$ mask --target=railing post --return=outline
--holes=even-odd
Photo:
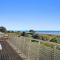
[[[54,46],[54,60],[56,60],[55,56],[56,58],[56,56],[55,52],[56,54],[56,46]]]

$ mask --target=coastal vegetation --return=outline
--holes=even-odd
[[[26,31],[22,32],[17,32],[19,31],[15,32],[11,32],[11,33],[15,33],[18,37],[22,36],[31,38],[38,39],[43,41],[47,41],[56,43],[60,44],[60,36],[54,35],[45,34],[41,35],[42,34],[37,34],[37,33],[33,31],[25,32]]]
[[[44,41],[46,41],[56,43],[60,44],[60,35],[56,35],[46,34],[39,34],[35,32],[37,31],[32,30],[26,31],[28,32],[24,31],[23,32],[19,31],[10,31],[6,29],[6,27],[1,26],[0,28],[0,32],[7,33],[13,33],[19,37],[22,36],[31,38],[38,39]],[[49,44],[45,44],[43,45],[47,45]],[[33,40],[33,42],[34,42],[34,41]]]
[[[5,27],[1,26],[0,28],[0,32],[6,32],[7,30]]]

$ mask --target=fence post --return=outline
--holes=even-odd
[[[40,53],[38,53],[38,59],[37,60],[41,59],[40,58]],[[40,40],[39,43],[39,48],[38,52],[40,52]]]
[[[55,60],[56,54],[55,55],[56,51],[56,46],[54,46],[54,60]]]
[[[29,40],[28,46],[27,50],[28,49],[27,53],[28,55],[28,60],[30,57],[30,49],[31,39],[29,37],[28,41]]]

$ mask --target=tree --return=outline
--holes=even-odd
[[[29,30],[30,33],[28,34],[34,35],[35,33],[35,31],[33,30]]]
[[[1,26],[0,28],[0,32],[6,32],[7,31],[5,27]]]
[[[29,30],[29,32],[36,32],[33,30]]]

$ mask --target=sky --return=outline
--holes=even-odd
[[[3,26],[7,28],[7,30],[31,30],[29,29],[38,30],[60,30],[60,0],[0,0],[0,26]]]

